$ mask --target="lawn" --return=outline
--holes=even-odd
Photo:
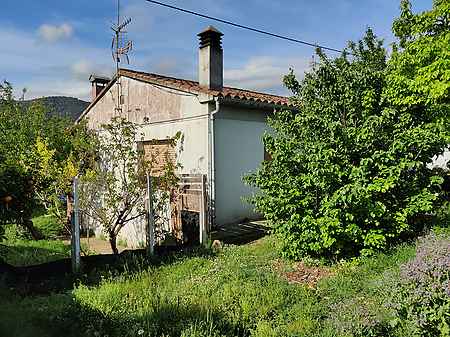
[[[22,239],[18,239],[11,242],[5,241],[0,243],[0,257],[4,258],[9,263],[16,266],[21,266],[32,265],[52,261],[58,260],[58,259],[70,257],[70,246],[58,240],[46,240],[34,241]]]
[[[120,274],[109,270],[103,273],[98,284],[88,284],[81,282],[65,292],[46,296],[22,297],[6,287],[0,288],[0,336],[166,336],[262,336],[387,336],[391,313],[384,303],[397,276],[398,266],[414,256],[415,247],[414,243],[401,245],[390,252],[355,262],[336,263],[331,266],[307,266],[286,261],[279,258],[276,240],[272,237],[267,237],[256,242],[243,246],[230,246],[215,254],[196,252],[186,255],[175,255],[149,267],[142,261],[131,261],[129,270]],[[314,274],[323,276],[316,285]],[[55,245],[55,254],[60,254],[59,247]],[[47,254],[52,258],[57,255]]]

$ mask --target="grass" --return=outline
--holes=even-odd
[[[65,293],[41,297],[21,297],[5,287],[0,288],[2,303],[0,307],[0,336],[121,336],[179,336],[188,337],[245,336],[317,336],[321,337],[348,336],[388,336],[390,312],[383,304],[396,277],[398,266],[412,257],[415,251],[414,244],[404,244],[387,253],[355,262],[338,263],[332,267],[334,275],[321,280],[314,290],[302,285],[288,283],[280,273],[294,269],[294,264],[278,259],[276,240],[272,237],[267,237],[250,245],[225,247],[223,251],[215,255],[174,256],[155,266],[146,266],[143,261],[136,263],[140,268],[119,275],[105,274],[98,285],[91,286],[81,283]]]
[[[0,257],[10,264],[17,266],[22,266],[38,264],[46,262],[53,261],[63,258],[70,257],[70,246],[58,240],[44,240],[34,241],[23,239],[17,239],[13,241],[6,241],[0,242]]]

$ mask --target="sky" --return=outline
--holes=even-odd
[[[1,0],[0,21],[0,81],[6,80],[13,84],[18,97],[26,87],[26,98],[63,95],[89,100],[90,86],[88,79],[90,74],[113,76],[114,65],[111,53],[112,32],[110,28],[117,15],[117,0],[82,0],[72,1],[50,0]],[[288,94],[282,83],[282,78],[292,67],[299,78],[309,69],[314,53],[313,48],[239,29],[153,5],[143,0],[121,0],[121,12],[123,16],[132,18],[132,23],[128,28],[128,38],[133,40],[134,48],[130,55],[130,64],[122,64],[123,67],[165,75],[197,80],[198,54],[198,38],[196,34],[210,24],[223,32],[224,64],[224,79],[225,85],[283,95]],[[399,15],[399,0],[170,0],[159,0],[170,4],[279,34],[339,49],[344,48],[349,40],[359,40],[370,26],[378,36],[384,39],[387,46],[395,40],[391,32],[392,21]],[[431,8],[432,0],[412,0],[413,10],[419,12]],[[330,52],[331,58],[337,54]]]

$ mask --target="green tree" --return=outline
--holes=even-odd
[[[65,138],[61,143],[63,147],[56,147],[51,145],[47,139],[37,137],[32,155],[33,169],[33,174],[38,188],[35,196],[40,205],[43,206],[47,213],[52,215],[66,232],[70,232],[71,228],[70,219],[67,215],[67,209],[65,200],[72,192],[72,182],[74,177],[85,172],[89,168],[95,165],[98,140],[93,130],[88,129],[86,121],[66,127],[61,136]],[[54,136],[49,138],[54,140]]]
[[[450,2],[445,0],[433,0],[433,9],[415,15],[411,10],[410,0],[401,0],[401,16],[393,22],[393,31],[399,41],[394,47],[387,75],[387,85],[385,95],[389,102],[404,111],[415,109],[423,110],[430,118],[448,118],[450,97]]]
[[[30,159],[34,142],[41,129],[44,124],[45,114],[42,107],[34,104],[27,109],[23,108],[20,103],[15,100],[12,93],[12,86],[6,82],[0,86],[0,184],[0,197],[1,201],[0,208],[0,218],[4,224],[6,222],[11,222],[19,224],[27,228],[35,239],[41,239],[42,235],[33,225],[31,219],[33,211],[36,206],[36,201],[34,197],[34,182],[32,173],[30,169]]]
[[[92,152],[88,145],[90,144],[89,132],[85,124],[73,126],[69,120],[56,117],[49,116],[44,105],[37,103],[26,105],[14,98],[12,86],[6,82],[0,85],[0,223],[14,223],[24,226],[36,240],[44,237],[35,227],[31,219],[34,211],[39,208],[45,207],[50,214],[55,215],[62,222],[66,221],[62,196],[66,194],[72,178],[79,171],[81,162],[86,162]]]
[[[320,61],[306,76],[300,84],[292,73],[285,77],[285,85],[295,93],[292,99],[293,110],[278,113],[271,118],[270,123],[274,132],[264,136],[264,143],[273,160],[265,162],[259,170],[245,179],[250,183],[262,191],[253,198],[256,207],[273,225],[283,242],[285,255],[294,259],[306,254],[336,256],[359,253],[366,254],[385,248],[391,243],[414,230],[422,214],[432,211],[443,179],[427,166],[435,155],[442,153],[447,144],[440,119],[432,118],[421,109],[402,109],[392,105],[386,94],[390,91],[386,77],[389,68],[383,46],[369,28],[364,39],[356,43],[351,43],[343,55],[331,60],[318,50]]]

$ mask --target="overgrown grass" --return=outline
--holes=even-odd
[[[290,262],[279,260],[276,242],[273,237],[268,237],[250,245],[226,248],[216,255],[179,256],[167,260],[161,265],[148,267],[142,262],[137,271],[106,277],[96,286],[78,285],[70,292],[43,297],[23,298],[4,288],[0,310],[0,335],[15,336],[121,336],[200,336],[318,336],[322,337],[343,336],[388,336],[391,313],[384,305],[390,289],[397,279],[398,266],[414,256],[415,248],[413,243],[399,246],[388,253],[354,262],[339,263],[333,266],[334,275],[320,281],[315,289],[296,284],[289,284],[280,274],[279,263],[287,270],[293,269]]]
[[[70,246],[55,238],[63,232],[62,226],[58,223],[54,217],[46,214],[41,210],[37,210],[33,220],[34,226],[43,234],[46,239],[37,241],[31,240],[30,234],[26,230],[16,224],[3,225],[3,234],[0,238],[0,257],[8,263],[17,266],[21,266],[32,265],[57,260],[63,258],[70,257]]]
[[[55,240],[42,240],[36,241],[21,239],[17,239],[13,241],[6,241],[0,242],[0,257],[8,263],[17,266],[22,266],[38,264],[46,262],[58,260],[58,259],[70,257],[70,246],[61,241]]]
[[[36,210],[36,211],[32,219],[33,224],[38,231],[42,234],[45,239],[49,240],[53,240],[61,237],[62,236],[68,236],[69,234],[61,223],[58,222],[54,216],[47,214],[42,210]],[[30,234],[27,230],[20,226],[15,224],[8,224],[0,227],[0,241],[4,240],[10,242],[18,240],[30,240],[32,239]]]

